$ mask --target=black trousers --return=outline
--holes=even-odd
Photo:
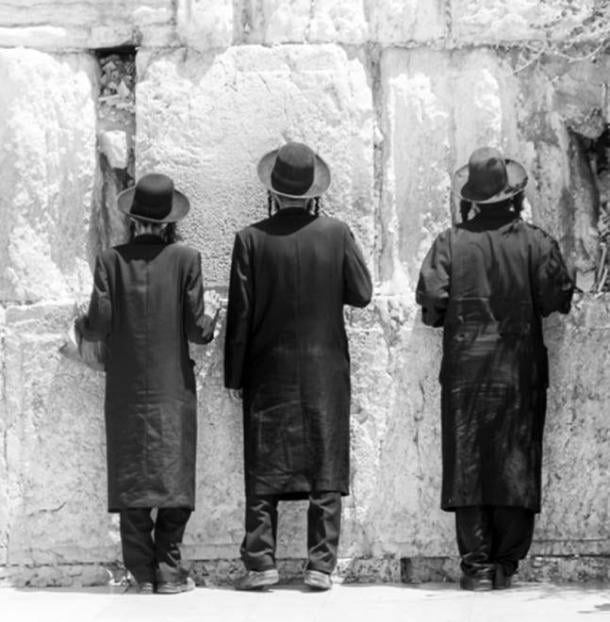
[[[341,493],[333,491],[310,492],[307,520],[308,569],[321,571],[330,574],[336,566],[340,530],[341,512]],[[245,525],[246,533],[240,549],[241,557],[247,569],[260,571],[275,568],[276,562],[275,557],[278,519],[278,503],[280,499],[276,496],[251,496],[246,499]]]
[[[474,577],[482,571],[492,569],[496,565],[502,565],[505,576],[511,576],[516,572],[519,560],[526,556],[531,544],[534,526],[534,512],[525,508],[502,506],[473,506],[455,509],[457,543],[461,559],[461,566],[463,573]]]
[[[181,508],[159,508],[154,523],[151,514],[152,508],[132,508],[120,511],[120,532],[124,564],[138,582],[153,582],[157,581],[178,582],[184,578],[184,570],[182,569],[180,547],[186,526],[191,513],[191,509]]]

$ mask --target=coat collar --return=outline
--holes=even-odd
[[[304,216],[312,216],[311,212],[307,208],[293,207],[288,207],[286,208],[282,208],[275,212],[274,216],[287,216],[291,215]]]
[[[162,237],[154,234],[142,234],[133,238],[132,243],[137,244],[163,244],[164,242]]]

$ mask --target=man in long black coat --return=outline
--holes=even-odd
[[[133,235],[131,242],[104,251],[96,260],[94,286],[87,315],[78,322],[78,330],[87,340],[104,340],[107,347],[105,409],[107,448],[109,512],[120,512],[120,529],[124,563],[134,577],[140,592],[176,593],[194,587],[181,566],[179,548],[189,516],[194,508],[196,441],[196,384],[187,341],[202,344],[212,340],[216,321],[205,314],[200,253],[183,244],[173,243],[175,222],[185,216],[189,207],[188,199],[173,187],[172,181],[164,175],[152,174],[143,177],[136,186],[121,193],[118,198],[118,207],[132,219]],[[218,296],[212,292],[208,300],[218,307]],[[158,508],[156,523],[151,518],[151,508]]]
[[[464,221],[438,236],[423,263],[417,290],[417,302],[422,305],[423,322],[431,326],[443,326],[443,357],[441,365],[442,453],[443,460],[442,509],[455,512],[458,547],[462,560],[462,589],[507,588],[521,558],[526,555],[531,542],[535,513],[540,512],[542,443],[548,381],[547,353],[543,340],[541,318],[555,311],[568,313],[574,288],[556,242],[542,230],[519,219],[527,175],[516,161],[506,160],[495,149],[483,148],[473,152],[468,165],[456,172],[456,187],[461,196]],[[465,220],[468,210],[474,207],[478,213],[469,220]]]
[[[341,496],[349,493],[349,443],[350,365],[343,313],[344,304],[363,307],[371,300],[372,287],[369,273],[349,227],[341,221],[318,214],[317,199],[331,183],[327,165],[304,144],[291,143],[264,156],[258,167],[259,176],[270,192],[270,210],[279,206],[277,213],[240,231],[235,238],[231,269],[225,357],[225,385],[230,389],[243,391],[246,509],[246,533],[240,552],[248,572],[238,589],[256,589],[278,582],[275,558],[278,500],[309,499],[308,522],[308,562],[304,582],[312,588],[327,589],[331,587],[330,575],[336,564],[341,512]]]

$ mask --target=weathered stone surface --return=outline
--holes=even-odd
[[[6,564],[9,535],[9,510],[8,487],[7,458],[5,449],[6,445],[2,442],[3,450],[0,453],[0,565]],[[4,441],[6,437],[6,424],[7,418],[5,396],[5,383],[0,381],[0,440]],[[0,306],[0,369],[6,370],[4,339],[5,331],[5,315],[4,308]]]
[[[369,14],[370,24],[371,40],[386,46],[417,43],[429,43],[442,40],[447,34],[446,24],[448,17],[444,0],[386,0],[382,2],[375,0],[364,0],[365,8],[365,14]]]
[[[95,111],[92,89],[93,67],[90,58],[81,56],[56,58],[37,51],[16,49],[0,51],[0,80],[3,86],[0,101],[2,120],[2,148],[0,153],[0,210],[3,215],[0,226],[0,300],[28,302],[74,295],[89,287],[90,275],[87,259],[88,228],[96,165]]]
[[[539,40],[568,40],[574,37],[589,38],[594,41],[596,37],[595,24],[599,19],[599,12],[596,21],[595,10],[598,4],[593,0],[584,0],[577,2],[559,0],[451,0],[452,32],[455,39],[460,43],[473,42],[477,44]]]
[[[371,93],[362,62],[357,59],[348,59],[344,51],[335,46],[285,46],[274,48],[249,46],[234,48],[216,56],[175,53],[140,60],[137,96],[137,128],[136,161],[139,174],[159,170],[170,174],[191,199],[192,209],[180,228],[186,239],[202,252],[207,283],[227,284],[231,249],[235,231],[267,215],[266,194],[256,175],[256,164],[262,155],[288,139],[306,141],[327,160],[332,170],[333,179],[328,195],[323,199],[324,209],[346,219],[354,228],[367,253],[371,251],[374,237],[373,202],[373,115]]]
[[[53,0],[5,0],[0,3],[0,46],[24,46],[42,49],[104,48],[130,44],[164,46],[172,43],[174,35],[172,0],[114,0],[99,2],[92,0],[66,0],[58,4]]]
[[[559,60],[540,63],[516,75],[518,94],[515,102],[519,149],[531,180],[527,193],[532,204],[534,221],[558,239],[565,253],[583,273],[593,268],[597,259],[598,247],[597,221],[598,217],[598,185],[594,179],[591,163],[584,147],[584,141],[599,136],[603,128],[598,118],[604,102],[604,81],[610,66],[608,59],[602,58],[597,62],[575,63]]]
[[[211,2],[207,0],[178,0],[177,9],[177,34],[181,43],[195,49],[203,50],[228,47],[233,39],[234,17],[233,0],[215,0]]]
[[[109,537],[112,522],[106,512],[105,457],[103,427],[103,377],[62,357],[58,351],[72,316],[72,304],[60,305],[35,305],[8,308],[5,341],[6,371],[6,448],[7,456],[10,536],[8,558],[10,564],[111,561],[116,553],[117,539]]]
[[[268,0],[263,3],[257,3],[250,0],[244,0],[246,20],[242,24],[242,31],[247,41],[268,44],[309,42],[359,44],[366,42],[368,35],[368,27],[363,0],[323,0],[313,3],[308,0]]]
[[[607,414],[610,410],[610,389],[607,378],[610,361],[610,299],[605,296],[600,298],[588,298],[575,305],[570,315],[566,319],[555,317],[547,323],[546,330],[551,365],[543,482],[543,509],[537,532],[535,552],[545,555],[574,554],[600,554],[607,552],[610,539],[607,528],[610,517],[610,496],[607,489],[610,476],[610,466],[607,460],[607,447],[610,436]]]
[[[485,144],[503,146],[504,114],[497,57],[484,51],[449,56],[441,52],[393,50],[384,53],[381,63],[381,77],[383,97],[382,130],[384,135],[383,156],[383,188],[381,224],[382,238],[380,275],[394,292],[407,287],[414,289],[420,264],[435,236],[450,224],[451,196],[451,179],[454,169],[466,162],[472,149]]]

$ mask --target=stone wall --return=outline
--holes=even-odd
[[[375,300],[365,311],[347,311],[353,365],[352,494],[345,502],[340,571],[351,580],[445,577],[455,574],[453,516],[440,512],[439,332],[422,326],[413,295],[419,265],[434,236],[449,224],[455,211],[450,176],[476,146],[492,143],[523,162],[530,174],[527,217],[556,236],[584,277],[595,270],[599,251],[598,226],[602,192],[583,140],[597,141],[609,120],[607,1],[529,0],[114,0],[102,3],[83,0],[0,0],[0,212],[0,328],[1,332],[0,438],[0,582],[37,585],[103,581],[120,559],[116,518],[106,513],[102,377],[59,355],[75,300],[88,297],[94,253],[124,236],[125,222],[115,213],[114,195],[135,176],[153,170],[169,173],[192,200],[193,209],[180,228],[186,240],[202,252],[207,285],[225,293],[234,231],[266,213],[265,195],[254,173],[259,156],[288,139],[308,141],[330,163],[334,179],[322,209],[346,220],[357,233],[375,278]],[[598,563],[610,554],[608,489],[610,463],[607,415],[610,408],[610,300],[604,295],[582,296],[570,317],[550,319],[545,327],[552,364],[545,446],[543,510],[537,524],[528,577],[610,578],[607,564]],[[186,548],[200,579],[223,580],[239,570],[235,562],[242,533],[243,493],[240,413],[222,390],[222,328],[213,346],[197,348],[199,397],[198,507],[187,529]],[[305,554],[305,515],[301,502],[282,508],[279,551],[285,574],[295,575]],[[135,54],[135,101],[129,84],[109,92],[105,56]]]

